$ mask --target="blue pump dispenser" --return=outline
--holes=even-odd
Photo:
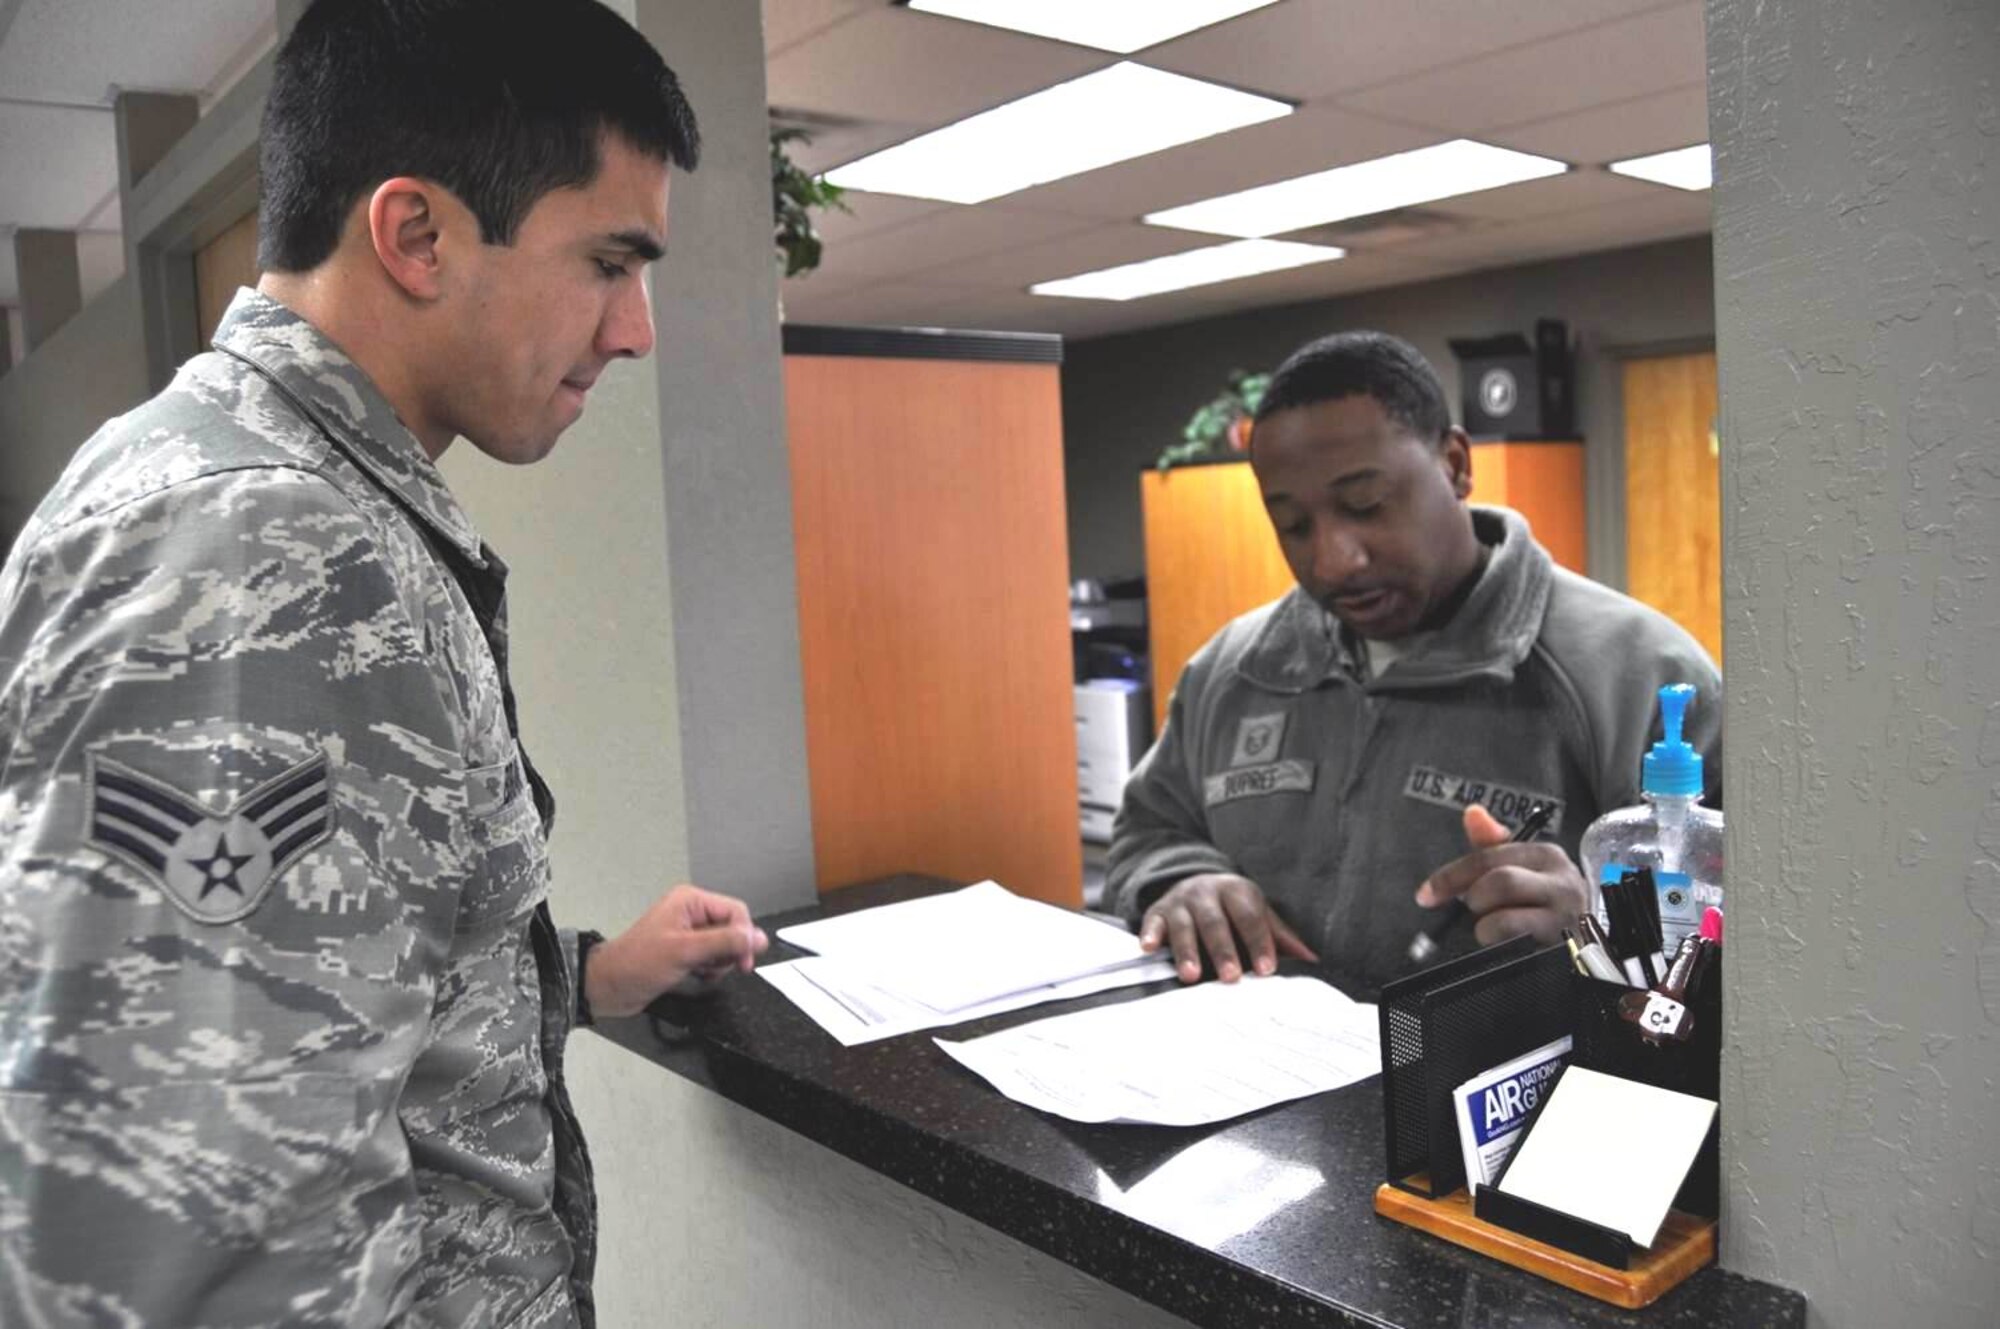
[[[1699,796],[1703,790],[1703,757],[1682,739],[1686,712],[1695,699],[1697,690],[1692,684],[1680,683],[1662,687],[1659,692],[1664,735],[1642,759],[1642,793],[1675,796]]]

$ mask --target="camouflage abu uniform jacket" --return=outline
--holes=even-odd
[[[514,739],[500,565],[367,376],[314,329],[273,300],[242,292],[216,334],[217,351],[192,359],[163,394],[103,428],[81,451],[18,541],[0,588],[0,1323],[213,1325],[588,1324],[595,1225],[589,1165],[562,1083],[562,1046],[573,1017],[573,937],[559,938],[546,911],[548,796]]]

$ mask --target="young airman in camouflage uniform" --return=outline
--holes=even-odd
[[[591,1010],[630,1013],[679,980],[747,966],[763,941],[739,902],[681,886],[583,964],[577,936],[550,921],[546,840],[554,803],[519,744],[507,667],[505,568],[452,497],[433,462],[455,435],[515,462],[546,453],[607,361],[651,348],[640,266],[664,244],[668,162],[692,169],[699,140],[672,75],[639,35],[593,0],[319,0],[282,50],[266,119],[261,290],[240,292],[213,339],[163,393],[90,439],[20,537],[0,579],[0,1324],[590,1324],[595,1215],[590,1165],[563,1083],[564,1038]]]

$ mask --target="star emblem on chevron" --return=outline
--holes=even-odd
[[[189,858],[189,864],[205,877],[199,893],[199,899],[206,900],[210,893],[219,888],[226,888],[236,893],[239,898],[246,894],[237,878],[240,869],[256,860],[256,854],[235,855],[230,853],[226,826],[218,837],[215,851],[205,859]]]
[[[193,794],[96,753],[89,756],[88,842],[143,873],[184,913],[202,924],[222,924],[242,919],[261,905],[274,879],[330,835],[334,821],[329,759],[321,752],[259,785],[218,815]]]

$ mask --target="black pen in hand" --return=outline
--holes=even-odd
[[[1470,912],[1461,894],[1448,902],[1439,918],[1427,929],[1418,933],[1409,944],[1406,954],[1411,963],[1425,964],[1440,952],[1444,936]],[[1537,802],[1533,805],[1517,830],[1512,835],[1506,843],[1524,843],[1538,836],[1553,816],[1554,804]]]

